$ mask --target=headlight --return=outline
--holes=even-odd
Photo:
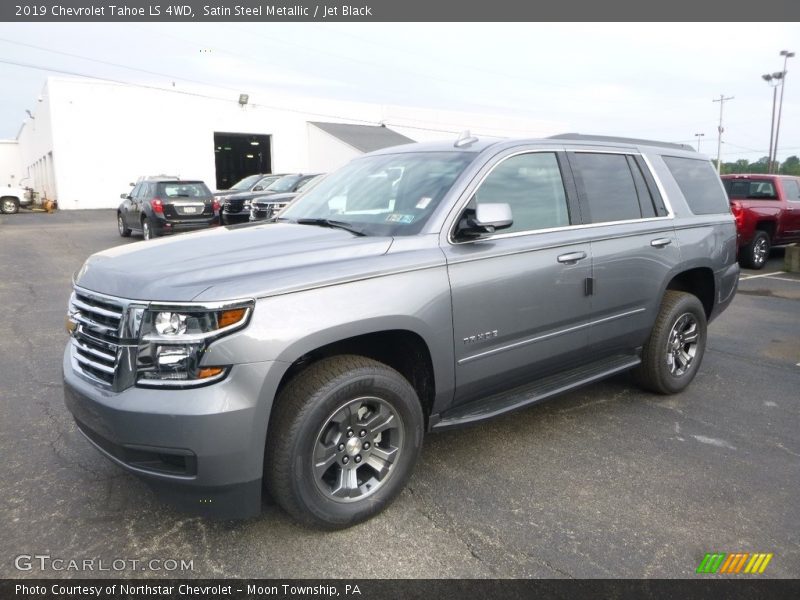
[[[223,378],[227,374],[228,366],[200,366],[203,356],[211,342],[246,326],[253,309],[253,301],[226,304],[220,307],[152,305],[144,312],[139,339],[136,385],[148,387],[188,387],[208,384]]]

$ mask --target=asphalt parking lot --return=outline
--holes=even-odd
[[[65,342],[64,317],[72,274],[89,254],[113,245],[138,242],[118,237],[112,210],[0,215],[0,254],[3,265],[0,280],[0,490],[0,577],[128,576],[253,577],[692,577],[705,552],[774,552],[764,577],[799,577],[800,573],[800,275],[782,273],[783,253],[776,249],[765,271],[743,271],[739,294],[727,312],[711,325],[709,345],[700,374],[682,395],[663,397],[641,392],[624,375],[476,427],[429,436],[410,485],[387,511],[363,525],[341,532],[323,533],[299,527],[267,500],[260,518],[243,522],[214,522],[182,515],[159,503],[145,484],[104,459],[78,433],[62,401],[61,356]],[[21,554],[45,554],[62,559],[193,559],[193,571],[96,572],[19,571],[14,558]]]

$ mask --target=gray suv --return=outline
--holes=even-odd
[[[67,323],[70,334],[63,361],[66,403],[83,435],[102,453],[122,467],[145,478],[170,499],[203,515],[251,517],[261,510],[262,485],[284,509],[303,523],[326,528],[346,527],[373,516],[395,498],[411,476],[425,433],[475,423],[629,369],[645,389],[662,394],[680,393],[696,375],[706,347],[708,323],[730,304],[737,287],[736,230],[723,187],[710,162],[685,146],[618,138],[569,135],[546,139],[491,142],[468,137],[454,143],[414,144],[382,150],[351,161],[283,211],[275,223],[212,230],[152,243],[117,247],[91,256],[75,276]]]

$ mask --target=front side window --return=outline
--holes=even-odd
[[[579,193],[582,198],[589,213],[587,223],[598,223],[631,220],[653,215],[649,213],[643,215],[635,183],[628,159],[625,155],[610,153],[587,153],[579,152],[571,155],[570,159]]]
[[[311,220],[325,219],[346,224],[366,235],[387,236],[413,235],[419,232],[460,175],[476,155],[469,152],[406,152],[397,154],[368,156],[354,160],[335,172],[323,178],[310,190],[305,191],[280,216],[279,221],[307,223]]]
[[[511,227],[504,229],[500,233],[531,231],[566,226],[570,224],[567,200],[561,173],[555,153],[549,152],[516,155],[506,159],[494,168],[481,184],[469,204],[467,210],[474,210],[480,203],[502,203],[509,204],[512,213],[513,223]]]

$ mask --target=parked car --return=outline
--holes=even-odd
[[[132,232],[141,232],[145,241],[163,235],[205,228],[217,224],[219,216],[219,205],[204,182],[192,180],[177,180],[171,177],[165,178],[159,176],[142,178],[129,193],[120,194],[123,201],[119,206],[117,212],[117,222],[119,234],[123,237],[129,237]]]
[[[324,528],[341,528],[368,519],[386,507],[405,485],[418,458],[425,433],[476,423],[629,369],[641,386],[658,394],[681,393],[698,373],[707,343],[707,325],[729,305],[737,289],[736,230],[722,184],[711,163],[685,145],[574,135],[552,139],[485,141],[470,137],[439,144],[411,144],[366,154],[333,173],[286,208],[275,223],[238,228],[217,228],[150,246],[134,244],[91,255],[75,277],[66,326],[71,333],[63,358],[65,401],[79,429],[103,455],[153,484],[179,505],[202,514],[225,517],[257,515],[264,483],[279,505],[301,522]],[[447,469],[448,456],[436,458]]]
[[[213,193],[217,200],[233,194],[237,194],[249,192],[259,192],[265,190],[268,186],[284,176],[284,174],[255,174],[246,177],[239,181],[228,189],[224,190],[218,190]]]
[[[308,182],[319,174],[290,174],[282,176],[270,184],[263,190],[255,192],[249,192],[231,195],[223,199],[222,212],[221,211],[222,224],[228,225],[250,221],[251,203],[254,198],[263,197],[280,193],[296,193]]]
[[[292,202],[299,194],[306,193],[319,183],[325,177],[324,173],[305,180],[297,187],[295,192],[283,193],[255,197],[251,200],[250,221],[258,221],[269,220],[273,218],[282,210]]]
[[[766,263],[772,246],[796,242],[800,242],[800,177],[758,174],[739,174],[737,175],[723,175],[722,179],[736,221],[737,229],[739,260],[743,266],[754,269],[762,269]]]
[[[0,189],[0,212],[7,214],[16,214],[21,206],[26,207],[32,204],[33,198],[32,190],[28,188],[14,187],[9,184],[8,186]]]

